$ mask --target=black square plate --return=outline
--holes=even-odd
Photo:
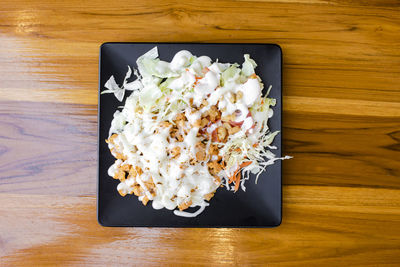
[[[198,216],[194,218],[188,218],[176,216],[168,209],[154,210],[150,204],[143,206],[134,195],[120,196],[116,189],[118,182],[107,175],[107,170],[114,160],[105,142],[114,113],[118,106],[123,105],[111,94],[99,95],[98,119],[99,125],[98,164],[98,205],[97,213],[99,223],[104,226],[138,226],[161,227],[269,227],[278,226],[281,222],[282,199],[281,182],[281,161],[277,161],[260,176],[256,186],[254,175],[246,183],[246,193],[241,190],[235,193],[224,188],[219,188],[206,209]],[[184,49],[189,51],[196,56],[207,55],[214,61],[218,58],[219,62],[242,63],[244,54],[248,53],[257,63],[256,73],[260,76],[265,86],[265,90],[272,84],[270,96],[278,101],[274,109],[274,115],[269,121],[269,125],[272,131],[281,130],[281,107],[282,55],[280,47],[274,44],[204,44],[182,43],[105,43],[100,47],[99,91],[105,90],[104,85],[111,75],[114,75],[116,82],[121,85],[126,73],[128,65],[137,69],[136,62],[137,58],[155,46],[159,49],[160,59],[170,61],[176,52]],[[279,148],[273,152],[278,156],[281,157],[281,133],[275,137],[274,144]]]

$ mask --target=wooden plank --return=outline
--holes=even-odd
[[[13,101],[15,102],[0,102],[0,128],[2,129],[0,137],[0,192],[8,192],[67,195],[80,195],[95,194],[97,177],[96,163],[97,157],[97,107],[80,105]]]
[[[321,108],[321,112],[312,113],[295,111],[288,111],[284,113],[283,122],[283,138],[285,142],[283,148],[284,154],[292,155],[295,159],[283,162],[284,184],[292,184],[331,185],[354,187],[379,187],[400,188],[399,178],[400,174],[400,121],[398,117],[391,117],[351,115],[334,115],[324,112],[329,109],[329,105],[325,108]]]
[[[106,265],[123,264],[150,265],[171,264],[186,265],[203,263],[232,264],[278,263],[287,265],[298,264],[330,265],[334,264],[400,264],[400,237],[396,234],[400,228],[400,202],[398,196],[398,190],[300,186],[285,186],[284,191],[285,200],[283,224],[279,228],[267,229],[169,229],[145,228],[105,228],[98,225],[95,216],[95,199],[90,197],[32,196],[0,193],[0,225],[2,246],[1,253],[3,261],[11,265],[26,266],[31,265]]]

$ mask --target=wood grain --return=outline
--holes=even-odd
[[[93,197],[29,196],[14,194],[2,194],[0,212],[2,222],[1,226],[6,234],[2,244],[8,244],[11,235],[14,241],[7,248],[7,254],[4,258],[4,262],[23,266],[33,262],[50,264],[96,264],[111,265],[116,262],[120,264],[145,263],[156,266],[164,264],[195,265],[205,261],[220,265],[268,263],[272,264],[277,263],[285,265],[300,264],[313,264],[324,265],[334,262],[338,264],[364,264],[366,258],[371,265],[381,263],[384,257],[391,255],[384,262],[390,264],[398,263],[398,255],[394,254],[398,249],[400,237],[392,235],[400,226],[400,203],[397,190],[388,189],[342,188],[329,187],[287,186],[284,191],[285,196],[284,223],[278,228],[261,230],[257,229],[167,229],[145,228],[103,228],[97,224]],[[33,215],[33,220],[20,215],[26,213]],[[38,206],[46,210],[46,214],[38,211]],[[341,199],[336,195],[341,190]],[[12,224],[17,218],[21,222]],[[51,227],[54,231],[44,231]],[[39,232],[40,238],[34,235]],[[23,201],[27,205],[19,205]]]
[[[0,7],[0,266],[87,265],[213,265],[400,265],[400,1],[383,1],[322,0],[176,1],[19,1],[4,0]],[[277,43],[282,46],[284,58],[283,127],[284,152],[295,157],[283,164],[284,201],[282,226],[272,229],[197,229],[103,228],[97,224],[95,212],[98,53],[100,44],[107,41],[214,42]]]

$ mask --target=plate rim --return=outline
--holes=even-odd
[[[179,44],[214,45],[233,45],[237,46],[244,45],[268,45],[278,48],[280,63],[280,97],[279,101],[280,107],[280,127],[279,131],[281,136],[279,145],[281,149],[281,158],[283,153],[283,149],[282,145],[283,139],[283,87],[283,51],[281,46],[276,43],[229,43],[207,42],[152,42],[148,41],[136,42],[116,42],[113,41],[109,42],[104,42],[99,46],[98,69],[98,85],[97,124],[97,138],[96,151],[97,155],[96,174],[97,177],[96,182],[96,219],[99,225],[103,227],[133,227],[170,228],[261,228],[259,229],[268,228],[274,228],[278,227],[282,224],[283,216],[283,174],[282,170],[283,166],[283,161],[281,161],[280,168],[280,215],[276,224],[264,226],[246,226],[230,225],[216,226],[198,225],[194,226],[190,225],[167,225],[159,226],[137,225],[132,226],[130,225],[108,225],[101,221],[99,210],[99,197],[100,193],[99,189],[100,179],[100,108],[101,89],[102,91],[101,78],[101,69],[102,49],[107,45],[120,44],[118,45],[141,44],[153,45],[162,44],[171,44],[169,45]]]

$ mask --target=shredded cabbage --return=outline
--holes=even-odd
[[[255,73],[255,69],[257,65],[255,61],[252,59],[251,59],[249,54],[245,54],[244,56],[245,60],[243,64],[242,65],[242,74],[245,76],[249,76]]]
[[[238,67],[239,65],[235,63],[236,64],[233,64],[222,73],[221,78],[221,86],[224,86],[228,81],[237,79],[241,71]]]

